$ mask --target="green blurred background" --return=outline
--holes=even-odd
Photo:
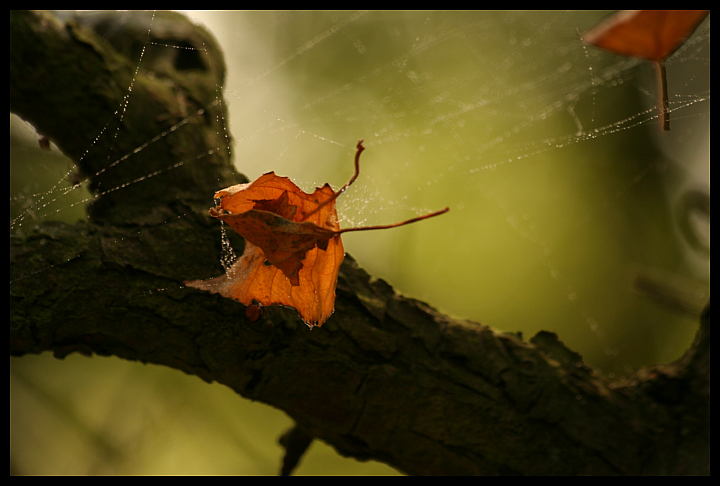
[[[658,128],[652,66],[582,45],[578,37],[608,12],[185,12],[192,19],[207,26],[223,46],[229,73],[223,90],[231,113],[228,120],[236,166],[251,179],[271,170],[291,178],[307,191],[328,181],[337,189],[351,176],[355,142],[365,139],[360,178],[337,203],[343,227],[391,223],[447,206],[452,210],[444,216],[398,229],[344,235],[345,248],[372,275],[386,280],[402,293],[425,301],[446,313],[530,337],[541,329],[553,331],[591,365],[609,376],[620,376],[640,365],[675,360],[692,341],[702,304],[709,299],[709,217],[688,201],[691,194],[709,195],[709,17],[668,63],[672,131],[662,134]],[[47,355],[11,360],[11,474],[276,474],[282,456],[276,439],[292,423],[283,413],[238,397],[231,391],[167,369],[113,359],[70,356],[62,362]],[[11,116],[11,233],[16,214],[73,221],[84,217],[80,201],[88,196],[81,187],[45,207],[53,187],[73,166],[55,151],[40,151],[33,129]],[[390,467],[341,458],[329,447],[314,443],[297,474],[393,474]]]

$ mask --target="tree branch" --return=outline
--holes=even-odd
[[[10,239],[10,355],[17,356],[51,350],[59,359],[72,352],[106,355],[166,365],[229,386],[242,396],[278,407],[293,417],[305,436],[323,439],[341,453],[362,459],[378,459],[410,474],[709,474],[709,307],[692,348],[674,364],[644,368],[622,384],[597,375],[551,333],[541,332],[527,344],[515,335],[500,333],[480,324],[446,317],[424,303],[398,295],[385,282],[371,278],[348,256],[341,268],[335,313],[322,328],[310,331],[290,308],[265,308],[259,321],[247,322],[242,304],[211,294],[184,288],[182,281],[221,274],[218,224],[207,216],[208,202],[216,189],[244,181],[232,166],[222,121],[225,114],[221,94],[224,72],[223,56],[211,36],[179,15],[158,13],[150,25],[150,13],[132,13],[95,19],[65,18],[43,13],[11,12],[10,110],[27,120],[77,162],[96,198],[89,204],[87,221],[73,225],[49,221],[27,231],[23,225]],[[157,48],[156,44],[192,47],[197,50]],[[134,70],[144,48],[140,72]],[[125,186],[152,173],[156,176]]]

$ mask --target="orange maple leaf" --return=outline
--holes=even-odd
[[[245,251],[225,275],[211,279],[186,282],[187,286],[216,293],[237,300],[246,305],[287,305],[295,308],[309,327],[321,326],[334,311],[335,291],[339,269],[344,257],[344,249],[340,235],[344,232],[391,228],[428,218],[447,212],[449,208],[395,224],[369,227],[340,229],[334,201],[352,184],[359,174],[359,157],[364,148],[361,140],[357,145],[354,176],[337,192],[327,184],[310,194],[304,192],[286,177],[277,176],[272,172],[264,174],[252,183],[233,186],[217,192],[214,198],[220,202],[209,211],[211,215],[225,222],[245,239]]]
[[[693,32],[708,14],[709,10],[627,10],[617,12],[600,23],[582,36],[582,40],[592,45],[621,55],[646,59],[655,63],[658,88],[660,121],[663,130],[669,130],[669,115],[666,72],[664,63],[683,43]]]

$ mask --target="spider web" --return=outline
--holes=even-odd
[[[223,47],[228,68],[225,92],[235,164],[251,180],[270,170],[289,177],[307,192],[327,182],[339,188],[352,172],[354,145],[361,137],[366,143],[358,181],[337,201],[342,227],[391,223],[450,205],[447,215],[403,228],[344,236],[345,248],[373,277],[385,279],[401,292],[425,301],[448,313],[529,337],[542,329],[554,332],[589,363],[611,374],[623,373],[638,365],[675,360],[690,343],[697,327],[699,309],[709,298],[709,214],[698,201],[709,200],[709,17],[668,61],[671,132],[659,132],[652,65],[587,47],[578,38],[608,12],[186,12],[189,17],[208,26]],[[11,117],[11,231],[37,220],[82,218],[87,192],[70,182],[73,163],[37,148],[37,133]],[[33,158],[33,178],[24,177],[17,168],[25,157]]]

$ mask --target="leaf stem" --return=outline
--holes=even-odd
[[[386,229],[402,226],[418,221],[426,219],[446,213],[450,209],[447,207],[441,210],[393,224],[341,229],[333,234],[338,235],[347,232]],[[361,153],[366,149],[362,146],[363,140],[359,140],[356,147],[356,152],[354,162],[355,168],[355,172],[346,184],[336,192],[327,200],[320,204],[302,219],[305,220],[324,206],[332,202],[344,192],[357,178],[359,174],[359,162]]]
[[[380,225],[364,227],[350,228],[342,229],[334,233],[339,234],[347,232],[360,231],[372,230],[387,229],[401,226],[443,214],[449,211],[449,206],[443,209],[438,211],[413,218],[401,222],[385,225]]]
[[[360,155],[365,149],[363,145],[362,146],[363,141],[362,139],[358,141],[356,148],[356,152],[354,161],[355,171],[353,175],[350,179],[341,189],[337,191],[327,200],[320,204],[314,209],[310,212],[304,216],[303,220],[305,220],[309,217],[314,214],[326,205],[332,202],[340,196],[357,178],[359,174],[359,163]]]
[[[664,61],[658,61],[655,63],[657,84],[658,105],[660,125],[664,131],[669,131],[670,127],[670,122],[668,102],[667,75]]]

